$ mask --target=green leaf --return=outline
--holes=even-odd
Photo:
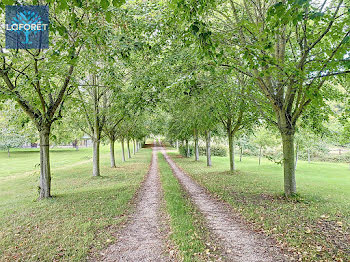
[[[106,13],[105,17],[107,22],[111,22],[111,12],[110,11],[106,12]]]
[[[62,1],[59,1],[58,9],[59,9],[63,10],[68,9],[68,5],[66,1],[64,0],[60,0]]]
[[[110,4],[109,0],[101,0],[100,2],[101,6],[103,9],[107,9]]]
[[[12,5],[16,2],[13,0],[3,0],[3,3],[6,5]]]
[[[123,0],[112,0],[112,3],[114,7],[119,7],[127,1]]]
[[[75,5],[78,7],[82,7],[82,0],[74,0]]]

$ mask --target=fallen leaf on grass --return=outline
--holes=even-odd
[[[305,228],[305,233],[310,234],[312,232],[310,228],[308,227]]]

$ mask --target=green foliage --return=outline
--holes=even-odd
[[[180,146],[179,147],[179,153],[184,157],[189,157],[193,156],[194,148],[191,146],[189,146],[189,155],[187,155],[187,147],[183,145],[182,145]]]
[[[211,155],[214,156],[226,157],[227,155],[227,147],[220,145],[213,145],[210,147],[211,153]],[[199,153],[200,155],[205,156],[206,154],[206,147],[204,146],[199,146]]]
[[[4,149],[9,151],[12,148],[16,148],[22,146],[27,140],[25,136],[17,133],[16,130],[11,129],[1,128],[0,131],[0,149]]]

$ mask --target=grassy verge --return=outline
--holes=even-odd
[[[264,159],[260,167],[256,157],[245,157],[242,162],[237,161],[238,171],[233,174],[227,171],[229,167],[229,160],[224,157],[213,157],[213,167],[206,167],[204,157],[198,163],[190,159],[183,158],[174,152],[168,153],[189,175],[219,198],[227,202],[257,228],[264,230],[266,234],[274,236],[282,245],[286,245],[289,250],[304,261],[350,261],[350,171],[347,164],[318,162],[310,163],[299,161],[297,172],[297,188],[300,196],[292,200],[287,200],[282,196],[283,184],[282,167]]]
[[[204,224],[203,219],[200,214],[193,205],[177,180],[173,175],[172,171],[161,153],[158,154],[160,172],[164,195],[166,210],[170,217],[171,239],[176,245],[178,248],[184,261],[202,261],[214,256],[213,252],[214,246],[209,240],[209,234]]]
[[[36,201],[37,195],[36,189],[39,174],[33,166],[34,154],[38,157],[38,152],[26,154],[22,152],[13,152],[11,158],[13,165],[5,172],[0,174],[0,261],[84,261],[91,250],[96,251],[100,250],[113,241],[113,232],[125,219],[124,213],[131,208],[130,201],[139,187],[148,169],[151,156],[151,149],[143,149],[132,159],[125,163],[117,162],[117,168],[113,169],[109,167],[108,147],[103,147],[101,157],[101,178],[92,178],[91,173],[92,163],[86,159],[91,153],[91,149],[76,150],[61,150],[52,154],[53,172],[52,185],[54,198],[42,201]],[[60,158],[62,165],[58,168],[55,157]],[[25,167],[32,172],[22,173]]]

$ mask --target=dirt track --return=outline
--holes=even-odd
[[[175,176],[189,194],[192,200],[206,219],[207,224],[209,228],[214,234],[223,248],[224,249],[223,256],[227,261],[244,262],[265,262],[290,261],[287,257],[282,254],[280,250],[276,248],[274,243],[269,239],[247,228],[247,226],[235,219],[231,210],[229,210],[227,206],[211,197],[204,189],[195,182],[177,166],[174,162],[166,153],[163,148],[162,152],[173,171]]]
[[[104,257],[102,261],[128,261],[132,262],[151,261],[169,261],[164,254],[165,247],[164,238],[160,230],[161,225],[159,211],[161,200],[161,188],[159,178],[157,154],[157,147],[153,147],[152,157],[152,161],[150,169],[146,179],[139,193],[136,210],[126,227],[121,231],[117,242],[104,251]]]

